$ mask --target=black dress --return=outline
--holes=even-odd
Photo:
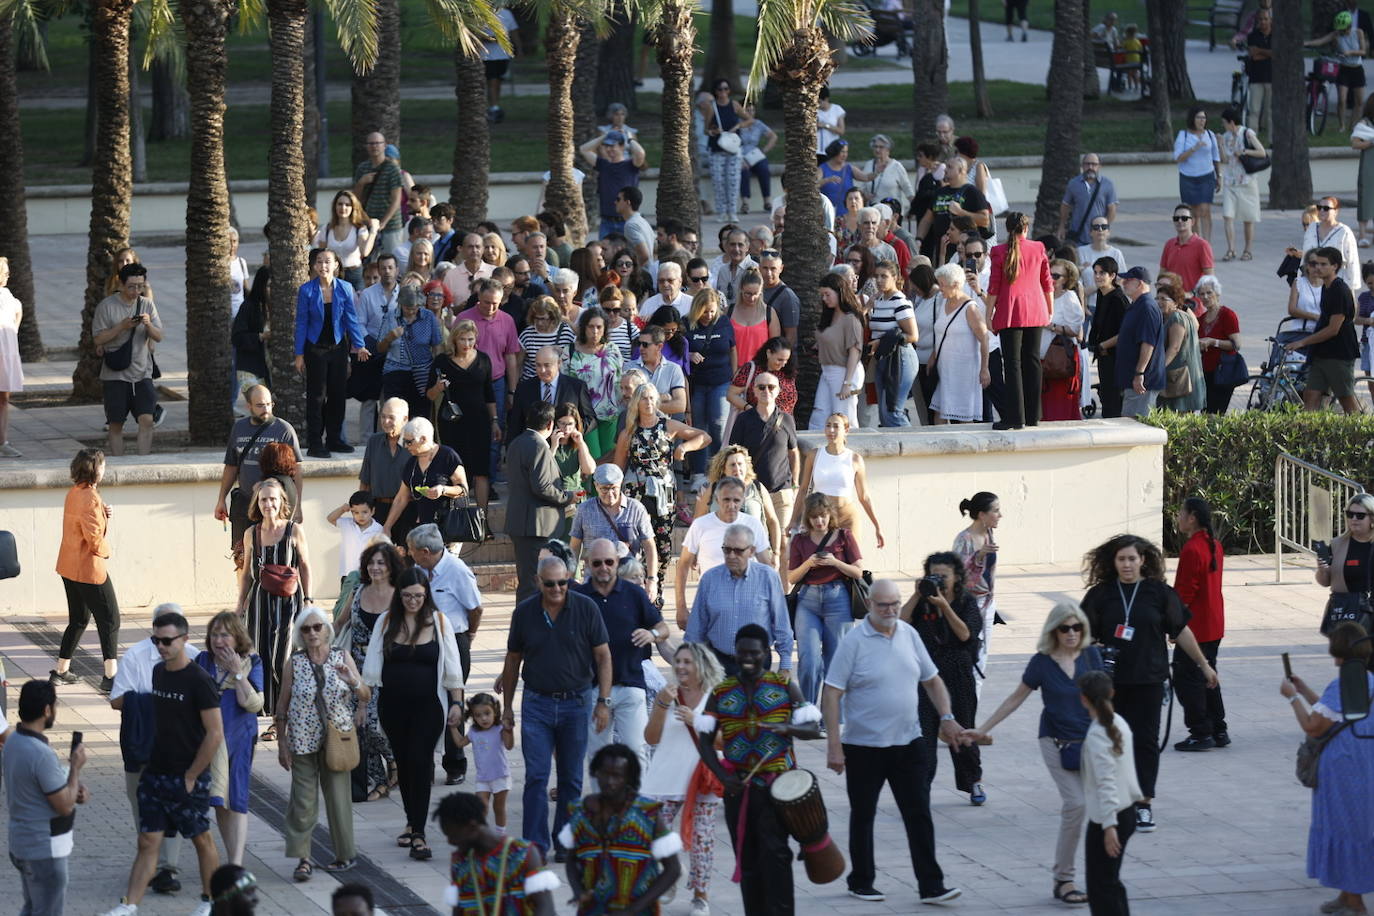
[[[458,420],[444,420],[441,412],[438,429],[440,442],[456,450],[470,476],[489,476],[491,436],[491,415],[488,408],[495,403],[490,356],[480,351],[475,351],[475,358],[467,368],[462,368],[448,355],[437,358],[431,371],[429,384],[432,388],[441,376],[449,382],[444,396],[462,414]]]
[[[972,595],[963,592],[953,604],[955,612],[968,628],[970,636],[962,641],[956,639],[941,611],[927,600],[921,599],[914,610],[911,623],[921,637],[950,696],[951,711],[959,725],[966,728],[976,727],[977,699],[975,664],[981,643],[983,615]],[[927,785],[932,782],[938,765],[939,715],[925,691],[918,686],[920,723],[927,767]],[[950,746],[949,751],[953,764],[957,790],[971,794],[974,784],[982,780],[981,758],[978,745],[966,747]]]
[[[413,456],[408,460],[402,473],[402,480],[410,490],[410,505],[405,514],[393,528],[393,542],[404,543],[404,538],[414,527],[437,522],[442,511],[446,510],[450,501],[446,499],[430,499],[416,488],[451,485],[452,475],[463,463],[457,452],[448,446],[439,445],[426,470],[421,471],[418,457]],[[404,532],[397,531],[405,525]]]

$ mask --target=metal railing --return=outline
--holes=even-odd
[[[1287,547],[1316,557],[1311,545],[1314,541],[1331,541],[1335,534],[1335,507],[1344,507],[1354,495],[1366,492],[1362,484],[1285,453],[1280,453],[1276,458],[1274,475],[1275,511],[1274,525],[1276,582],[1281,583],[1283,572],[1283,550]]]

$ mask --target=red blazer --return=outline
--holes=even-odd
[[[1222,593],[1223,552],[1219,542],[1215,543],[1216,571],[1211,570],[1212,551],[1205,532],[1200,531],[1193,534],[1180,550],[1174,586],[1176,592],[1191,614],[1189,626],[1199,643],[1220,640],[1224,635],[1224,604]]]
[[[1052,282],[1050,276],[1048,259],[1042,243],[1022,238],[1020,242],[1020,266],[1016,280],[1008,285],[1004,273],[1008,247],[1005,243],[991,248],[989,293],[996,297],[995,312],[992,317],[991,330],[998,331],[1009,328],[1044,327],[1049,323],[1051,316]]]

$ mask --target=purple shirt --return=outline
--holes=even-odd
[[[478,329],[476,346],[478,350],[488,355],[492,363],[492,381],[503,378],[506,373],[506,365],[505,356],[519,353],[521,349],[514,320],[508,313],[498,309],[490,320],[482,316],[479,307],[475,306],[457,314],[456,321],[472,320]]]
[[[486,730],[479,729],[474,725],[468,728],[468,737],[472,744],[477,781],[489,783],[509,777],[510,773],[506,750],[502,743],[502,727],[498,724]]]

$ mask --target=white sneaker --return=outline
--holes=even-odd
[[[196,909],[192,911],[191,916],[211,916],[212,910],[212,905],[210,901],[206,900],[202,900],[196,908]]]
[[[136,916],[138,909],[137,904],[121,903],[101,915],[103,916]]]
[[[6,442],[0,445],[0,457],[18,458],[23,456],[23,453],[6,441]]]
[[[694,898],[691,905],[690,916],[710,916],[710,909],[708,901],[702,898]]]

